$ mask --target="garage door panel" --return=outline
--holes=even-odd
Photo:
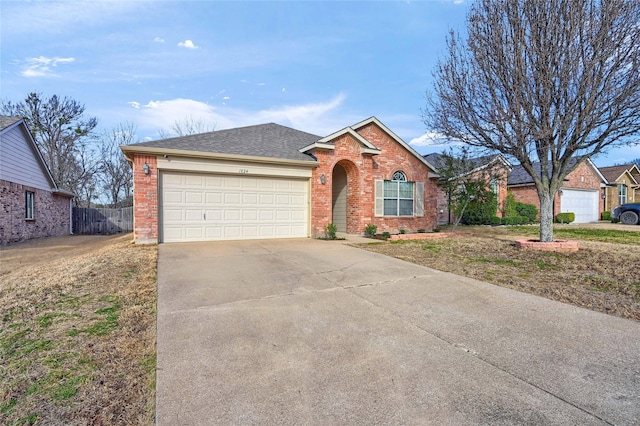
[[[272,194],[259,194],[259,203],[262,205],[273,205],[275,201],[275,196]]]
[[[205,177],[204,184],[206,188],[222,188],[224,183],[224,178],[219,176],[214,176],[208,175],[206,176]]]
[[[195,187],[202,188],[204,185],[204,178],[203,176],[195,175],[185,175],[184,184],[185,187]]]
[[[285,179],[245,176],[226,176],[183,174],[173,173],[162,173],[161,186],[161,217],[162,241],[167,242],[236,239],[295,237],[306,237],[308,233],[308,180]]]
[[[204,196],[205,195],[201,192],[197,192],[189,191],[184,193],[185,199],[185,203],[190,204],[199,204],[199,205],[203,204]]]
[[[258,217],[258,213],[257,210],[253,209],[244,209],[242,213],[242,217],[243,221],[257,221]]]
[[[207,224],[211,222],[221,221],[223,217],[223,210],[221,209],[206,209],[205,212]]]
[[[209,205],[212,204],[218,204],[222,202],[222,193],[216,192],[206,192],[205,197],[205,203]]]

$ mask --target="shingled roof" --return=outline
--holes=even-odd
[[[11,116],[0,115],[0,130],[4,130],[5,128],[9,127],[17,122],[21,120],[21,117],[17,117]]]
[[[633,164],[628,164],[626,165],[620,165],[607,167],[603,167],[599,168],[600,171],[607,180],[612,183],[616,181],[619,178],[627,171],[633,167]]]
[[[525,185],[529,185],[534,183],[533,179],[521,165],[518,165],[513,168],[510,175],[509,175],[507,184],[508,186]],[[608,183],[607,178],[603,176],[599,169],[591,162],[591,160],[587,159],[586,162],[592,166],[595,171],[603,181],[604,183]],[[533,164],[534,171],[539,177],[541,173],[541,166],[539,162]],[[570,164],[572,167],[579,159],[577,158],[572,158]]]
[[[321,136],[315,135],[273,123],[264,124],[216,131],[204,133],[127,145],[132,148],[141,147],[167,149],[198,152],[271,158],[314,162],[315,158],[310,155],[299,152],[299,149],[320,140]]]

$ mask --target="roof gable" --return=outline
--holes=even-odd
[[[301,148],[300,152],[311,152],[315,149],[328,149],[330,150],[334,148],[333,141],[341,136],[346,135],[350,136],[361,145],[361,154],[377,155],[382,153],[382,151],[358,132],[358,130],[368,125],[373,124],[386,133],[389,138],[402,147],[412,156],[416,158],[421,163],[429,168],[431,176],[437,177],[437,172],[436,168],[375,117],[371,117],[351,126],[346,127],[323,138],[307,146]]]
[[[2,167],[0,167],[0,178],[13,182],[59,193],[70,196],[74,194],[60,190],[54,180],[23,118],[16,117],[0,116],[0,157],[2,161]]]
[[[509,176],[507,185],[511,186],[530,185],[534,184],[533,179],[521,165],[518,165],[513,168]],[[585,163],[591,167],[594,172],[604,184],[608,184],[608,180],[593,163],[590,159],[586,159]],[[533,166],[535,173],[539,176],[541,173],[541,166],[539,162],[535,162]],[[573,158],[571,162],[572,167],[579,159]]]
[[[639,183],[636,177],[640,170],[635,164],[628,164],[626,165],[620,165],[600,168],[600,171],[605,177],[609,183],[614,183],[622,179],[626,173],[635,184]]]

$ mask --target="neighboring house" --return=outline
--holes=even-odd
[[[58,188],[23,119],[16,117],[0,116],[0,200],[2,208],[0,212],[0,244],[5,245],[9,243],[44,237],[67,235],[71,233],[71,214],[73,194]]]
[[[362,234],[367,223],[376,225],[379,232],[430,230],[436,226],[437,173],[430,164],[376,118],[373,117],[324,137],[318,136],[272,123],[141,143],[121,147],[133,167],[134,185],[134,238],[138,243],[305,237],[323,235],[328,224],[333,222],[342,233]]]
[[[640,170],[636,164],[629,164],[623,165],[607,167],[603,167],[599,169],[610,185],[606,189],[604,211],[611,211],[618,205],[627,203],[640,202]]]
[[[474,175],[482,179],[490,179],[489,185],[497,197],[498,205],[496,216],[502,217],[503,208],[507,193],[507,180],[512,168],[511,164],[500,154],[473,158],[469,160],[469,170],[465,175]],[[449,209],[449,195],[439,187],[437,194],[437,221],[438,225],[449,224],[455,222],[455,215]],[[443,167],[446,167],[443,155],[438,153],[431,153],[423,157],[438,170]]]
[[[579,164],[576,169],[567,175],[554,200],[554,218],[558,213],[569,212],[575,213],[575,223],[582,223],[597,222],[604,208],[604,192],[608,182],[591,160],[587,159]],[[539,209],[540,205],[535,185],[531,177],[521,165],[513,168],[508,180],[508,188],[514,195],[516,201],[532,204]],[[540,163],[535,163],[534,167],[537,173],[540,174]]]

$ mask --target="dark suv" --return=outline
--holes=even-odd
[[[612,212],[611,217],[615,219],[619,219],[620,222],[624,224],[631,225],[640,224],[640,203],[630,203],[626,204],[623,204],[614,208]]]

